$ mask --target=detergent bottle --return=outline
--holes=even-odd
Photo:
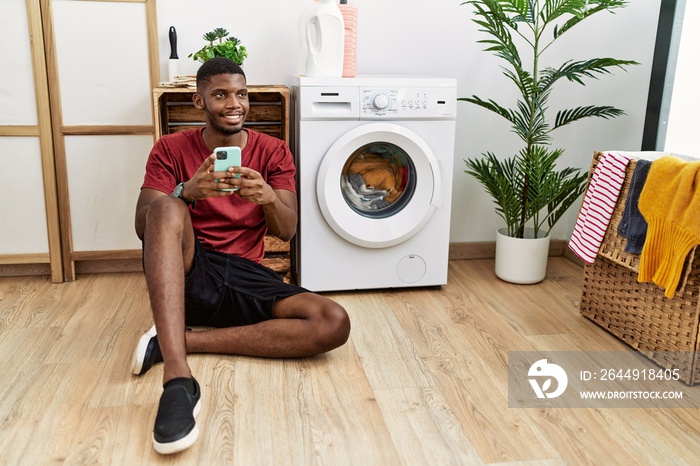
[[[340,9],[344,22],[345,35],[344,44],[344,54],[343,77],[356,77],[356,57],[357,41],[358,19],[358,9],[356,5],[352,4],[348,4],[348,0],[340,0]]]
[[[321,0],[314,0],[310,3],[300,12],[298,23],[298,41],[299,49],[297,69],[297,73],[300,75],[305,75],[306,71],[306,62],[308,54],[308,47],[306,37],[306,27],[312,16],[316,15]]]
[[[329,76],[334,77],[341,77],[343,73],[344,42],[345,36],[344,21],[338,5],[337,0],[322,0],[306,23],[305,30],[307,49],[305,75],[311,77]]]

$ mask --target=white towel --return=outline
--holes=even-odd
[[[577,256],[587,263],[593,263],[600,248],[625,179],[625,171],[631,157],[615,152],[607,152],[602,155],[595,169],[584,197],[583,203],[577,219],[571,239],[568,246]]]

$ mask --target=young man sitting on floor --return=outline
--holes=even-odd
[[[187,363],[186,353],[217,353],[279,358],[301,357],[321,354],[343,345],[349,337],[350,322],[344,309],[334,301],[285,282],[274,272],[260,264],[264,251],[264,237],[268,232],[287,242],[295,234],[297,223],[297,203],[292,155],[284,141],[242,127],[249,109],[245,75],[239,66],[226,58],[214,58],[203,64],[197,74],[197,91],[193,98],[194,106],[204,112],[206,124],[204,128],[167,135],[157,141],[148,158],[145,177],[137,204],[135,225],[137,234],[143,240],[143,262],[155,326],[139,340],[133,359],[132,372],[143,375],[156,362],[164,362],[163,376],[164,390],[161,396],[153,434],[154,449],[163,455],[190,448],[199,435],[194,419],[200,407],[200,388]],[[242,166],[223,172],[214,172],[215,147],[237,146],[242,149]],[[216,328],[198,331],[186,331],[185,325]]]

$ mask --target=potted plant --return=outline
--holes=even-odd
[[[585,86],[584,79],[610,73],[611,69],[638,64],[634,61],[609,58],[597,58],[576,61],[569,60],[557,67],[541,66],[546,51],[567,32],[584,20],[599,12],[623,7],[627,2],[623,0],[475,0],[464,2],[474,7],[474,22],[490,37],[477,41],[487,45],[486,49],[505,62],[502,72],[517,88],[520,96],[516,104],[509,107],[475,96],[457,99],[480,106],[501,116],[511,124],[511,131],[522,140],[523,146],[514,156],[502,159],[491,152],[484,153],[482,158],[467,158],[465,172],[475,177],[492,197],[498,214],[505,220],[506,226],[497,232],[496,253],[496,273],[499,278],[516,283],[535,283],[545,279],[550,230],[584,192],[587,175],[579,169],[570,167],[558,168],[557,163],[563,153],[562,149],[551,148],[551,132],[570,123],[589,117],[613,118],[625,114],[622,110],[609,106],[591,105],[559,110],[552,121],[548,101],[555,84],[563,79]],[[535,245],[539,252],[528,252],[524,243]],[[517,243],[513,248],[506,245],[511,238]],[[525,254],[521,262],[515,255],[521,252]]]
[[[188,55],[188,58],[192,58],[203,63],[212,58],[217,57],[225,57],[230,59],[239,65],[242,65],[244,60],[248,55],[245,47],[241,45],[241,41],[234,37],[229,37],[229,32],[223,28],[217,28],[212,31],[204,34],[203,39],[209,43],[203,47],[198,51]]]

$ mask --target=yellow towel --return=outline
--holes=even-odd
[[[639,209],[648,223],[647,237],[641,254],[638,281],[643,282],[652,281],[665,289],[665,297],[673,298],[682,273],[685,260],[692,248],[700,243],[700,162],[687,162],[672,156],[666,156],[653,162],[639,200]]]

